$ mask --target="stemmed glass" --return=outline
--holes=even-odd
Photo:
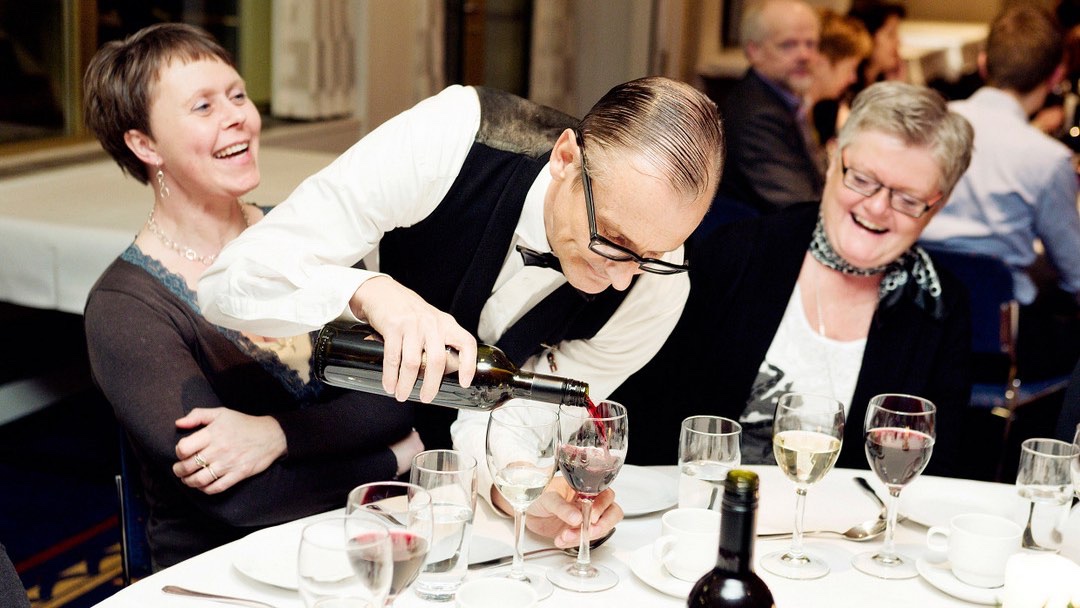
[[[554,475],[558,413],[550,407],[513,402],[493,410],[488,421],[486,440],[486,461],[495,486],[512,507],[514,512],[514,542],[513,561],[510,568],[496,571],[494,575],[523,582],[531,586],[540,600],[553,594],[553,586],[546,580],[542,571],[525,568],[522,547],[525,531],[525,511],[543,492]]]
[[[880,551],[860,553],[853,558],[853,565],[862,572],[885,579],[914,578],[917,574],[913,558],[896,553],[894,538],[900,491],[923,471],[930,459],[935,441],[936,406],[928,400],[913,396],[898,394],[882,394],[870,399],[864,422],[866,455],[871,468],[877,476],[886,486],[889,492],[888,513],[884,544]]]
[[[795,483],[796,499],[794,530],[789,550],[770,553],[762,558],[761,566],[768,571],[786,578],[807,580],[825,576],[830,570],[826,562],[820,558],[805,552],[803,548],[804,513],[807,490],[833,468],[841,449],[845,423],[844,404],[829,397],[797,393],[788,393],[781,396],[777,403],[773,426],[773,443],[774,455],[781,471]]]
[[[299,592],[306,608],[374,608],[383,605],[391,583],[392,553],[388,528],[379,522],[347,517],[336,517],[320,520],[305,526],[302,532],[298,558],[298,584]]]
[[[364,484],[352,490],[347,499],[346,514],[359,520],[377,521],[388,528],[392,553],[392,578],[385,605],[391,607],[397,597],[415,580],[426,560],[433,536],[433,507],[431,495],[419,486],[409,483],[388,481]]]
[[[561,588],[583,592],[600,591],[614,586],[620,579],[611,569],[591,564],[590,557],[589,531],[593,501],[615,478],[624,462],[628,443],[628,431],[626,407],[613,401],[602,401],[588,408],[561,404],[559,412],[559,432],[558,465],[565,479],[576,492],[582,510],[581,538],[576,561],[564,567],[548,571],[547,576],[550,581]]]
[[[1073,461],[1071,468],[1072,480],[1076,497],[1080,500],[1080,458],[1078,458]],[[1080,424],[1078,424],[1076,428],[1076,432],[1072,443],[1080,448]]]

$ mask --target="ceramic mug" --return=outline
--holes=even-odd
[[[687,581],[696,581],[715,565],[718,552],[720,516],[718,512],[703,508],[677,508],[664,514],[661,520],[662,528],[662,536],[655,541],[653,547],[653,557],[674,577]]]
[[[953,516],[948,527],[937,526],[930,528],[927,534],[927,546],[938,559],[947,558],[953,573],[959,580],[970,585],[985,588],[997,587],[1004,584],[1006,563],[1010,557],[1021,549],[1022,527],[1003,517],[988,514],[970,513]]]

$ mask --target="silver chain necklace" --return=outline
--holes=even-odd
[[[192,248],[173,241],[160,227],[156,221],[154,211],[156,204],[150,212],[145,225],[148,230],[159,238],[160,241],[168,248],[174,251],[186,260],[198,262],[206,266],[210,265],[216,260],[218,253],[207,255],[201,255]],[[245,222],[245,228],[250,226],[250,220],[244,210],[245,203],[237,198],[237,203],[240,207],[241,214]]]

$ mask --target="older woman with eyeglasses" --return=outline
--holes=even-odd
[[[846,447],[836,466],[867,467],[862,450],[862,419],[870,396],[887,392],[913,393],[939,405],[939,442],[931,466],[939,471],[956,472],[957,422],[970,393],[968,358],[970,334],[967,298],[960,283],[940,273],[926,253],[915,244],[920,232],[940,209],[969,163],[973,136],[969,123],[946,107],[944,99],[929,89],[893,82],[873,85],[857,97],[829,164],[821,205],[801,205],[779,214],[722,227],[691,248],[691,294],[680,323],[658,356],[611,397],[653,411],[654,441],[631,446],[630,463],[669,462],[683,416],[716,413],[742,421],[743,463],[772,463],[772,421],[777,397],[791,391],[829,395],[847,406]]]

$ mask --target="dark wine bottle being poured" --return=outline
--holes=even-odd
[[[585,407],[589,402],[587,384],[576,380],[528,372],[519,369],[500,348],[478,343],[476,372],[470,387],[465,388],[458,383],[456,370],[445,373],[432,404],[467,410],[490,410],[513,398],[518,398],[558,404],[563,403]],[[317,337],[313,359],[315,377],[330,385],[377,394],[385,394],[382,384],[383,357],[384,349],[380,336],[369,325],[336,321],[324,326]],[[419,400],[420,381],[412,389],[410,399]]]

